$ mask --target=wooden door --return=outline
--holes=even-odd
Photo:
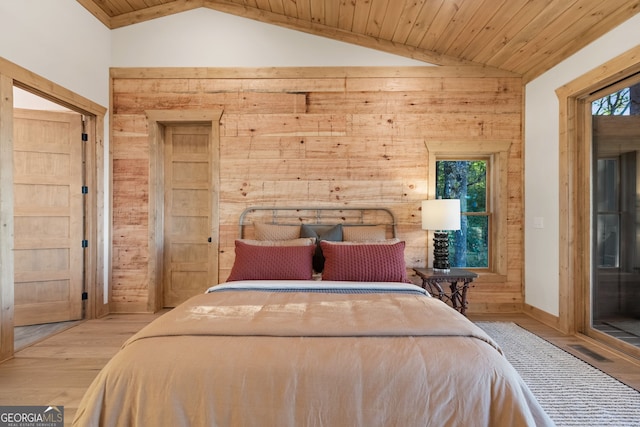
[[[82,313],[83,269],[83,229],[82,180],[83,176],[82,141],[82,116],[76,113],[25,110],[15,109],[14,114],[14,284],[15,299],[14,326],[81,319]]]
[[[163,303],[165,307],[173,307],[194,295],[204,292],[209,285],[212,271],[209,239],[211,235],[212,183],[212,162],[211,127],[203,125],[173,125],[166,127],[165,134],[164,161],[164,236]]]

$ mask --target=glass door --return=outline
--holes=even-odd
[[[591,328],[621,343],[622,347],[631,346],[640,348],[640,106],[640,84],[636,76],[634,81],[622,82],[591,102],[593,168],[592,173],[592,216],[591,220],[592,234],[592,256],[590,316]]]

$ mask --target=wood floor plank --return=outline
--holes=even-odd
[[[0,364],[0,405],[62,405],[65,411],[65,425],[70,426],[81,399],[93,379],[127,339],[162,313],[152,314],[124,314],[110,315],[100,319],[85,321],[17,352],[14,358]],[[523,314],[515,315],[475,315],[470,318],[474,321],[511,321],[553,343],[634,388],[640,391],[640,361],[618,354],[579,336],[567,336]],[[571,345],[581,345],[605,357],[607,361],[598,361],[575,349]]]
[[[154,314],[133,314],[111,315],[98,319],[81,322],[70,328],[62,330],[45,339],[39,339],[36,343],[16,352],[15,357],[0,364],[0,405],[55,405],[64,406],[65,426],[70,426],[81,399],[91,382],[126,340],[162,313]]]

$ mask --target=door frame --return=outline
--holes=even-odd
[[[156,312],[163,308],[163,274],[164,268],[163,261],[164,225],[164,133],[165,125],[205,124],[211,126],[211,138],[210,145],[212,150],[211,187],[211,220],[209,262],[213,268],[212,277],[217,283],[219,274],[219,224],[220,160],[220,119],[224,110],[146,110],[145,114],[148,120],[150,168],[149,173],[149,212],[148,241],[149,253],[148,276],[151,280],[148,284],[148,290],[147,311]]]
[[[560,299],[558,328],[565,333],[575,333],[588,334],[590,323],[587,310],[590,310],[591,233],[590,214],[591,210],[590,189],[591,139],[588,124],[589,120],[585,115],[585,100],[593,93],[626,77],[640,72],[640,45],[618,56],[559,88],[555,91],[559,101],[559,213],[559,291]],[[599,336],[610,346],[617,346],[614,342]]]
[[[85,234],[88,244],[84,254],[85,268],[85,288],[87,295],[84,310],[84,319],[90,319],[108,314],[108,305],[104,301],[108,295],[105,291],[105,275],[98,272],[106,272],[105,240],[106,234],[104,221],[105,209],[105,167],[104,120],[108,109],[3,58],[0,58],[0,225],[0,240],[2,244],[0,248],[0,362],[14,356],[14,326],[13,321],[14,307],[13,208],[14,204],[13,185],[13,90],[15,86],[70,109],[85,116],[87,139],[86,145],[86,184],[88,188],[85,222]]]

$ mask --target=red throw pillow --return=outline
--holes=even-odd
[[[401,241],[394,244],[378,244],[372,243],[343,245],[325,241],[320,242],[325,259],[324,269],[322,275],[322,280],[343,281],[382,282],[401,282],[410,283],[407,276],[404,254],[405,242]]]
[[[235,251],[236,255],[233,267],[227,281],[250,280],[312,280],[312,259],[315,249],[315,245],[299,246],[262,246],[252,245],[236,240],[235,245]]]

